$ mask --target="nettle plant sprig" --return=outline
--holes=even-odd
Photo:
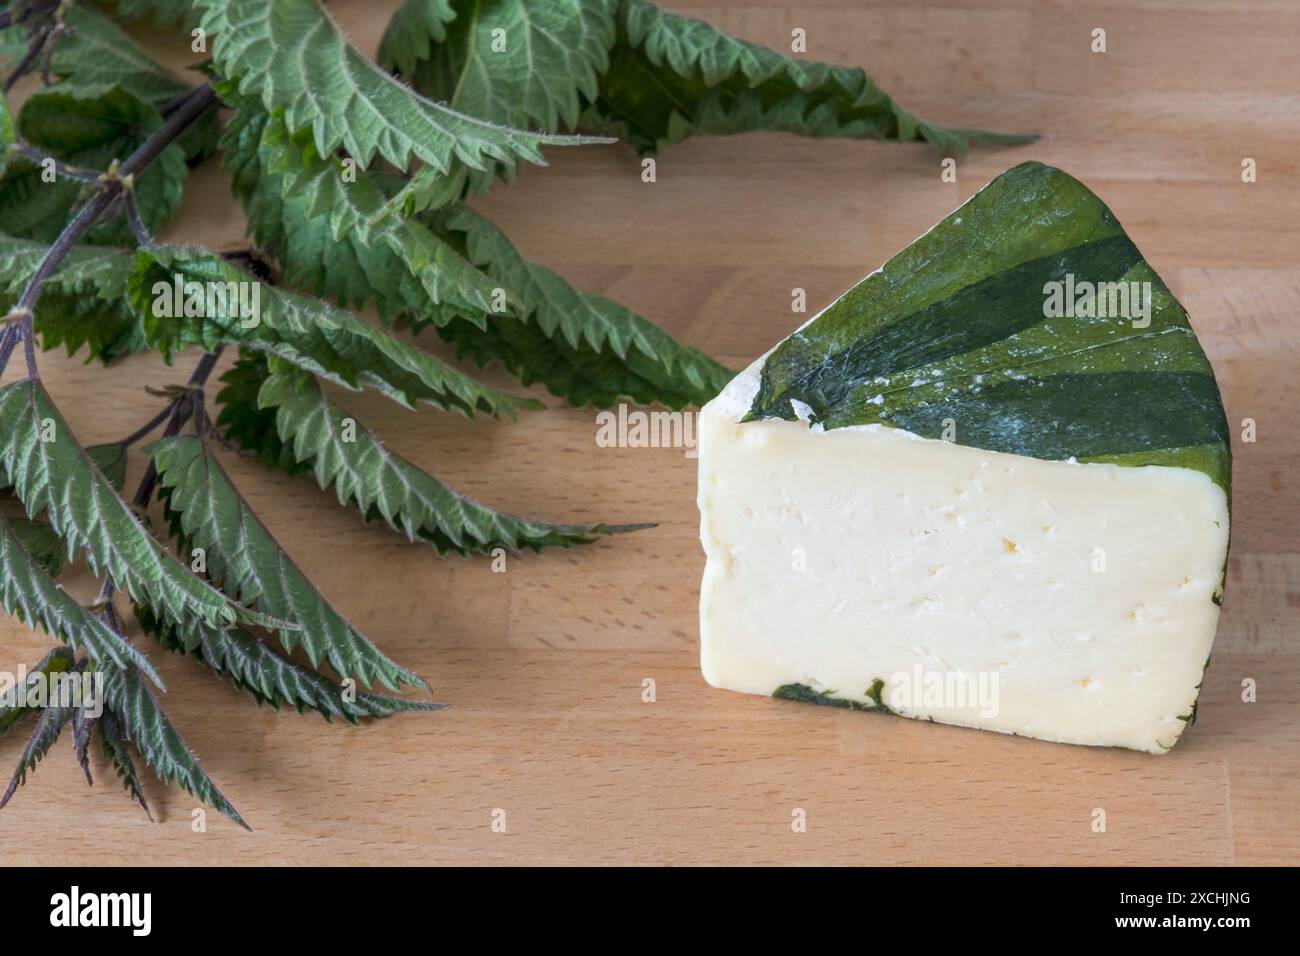
[[[15,118],[0,100],[0,375],[20,350],[27,374],[0,388],[0,595],[6,608],[60,643],[0,700],[0,732],[34,723],[2,805],[71,724],[75,756],[90,780],[90,749],[96,741],[131,795],[148,811],[136,760],[243,825],[159,705],[163,683],[149,656],[129,637],[116,596],[162,649],[186,654],[258,701],[355,721],[444,706],[400,693],[428,690],[423,679],[390,659],[330,605],[278,544],[220,465],[233,450],[333,490],[341,504],[444,556],[566,547],[637,527],[555,523],[506,515],[458,493],[389,448],[322,386],[376,390],[402,405],[512,418],[543,403],[497,390],[393,331],[429,329],[477,367],[496,361],[526,386],[537,384],[574,406],[609,407],[624,400],[679,408],[709,400],[733,373],[617,303],[582,291],[519,253],[501,230],[465,203],[526,163],[543,164],[542,148],[621,139],[645,155],[690,136],[776,129],[805,135],[927,141],[949,154],[975,143],[1023,140],[925,124],[876,87],[863,71],[781,55],[639,0],[408,0],[397,9],[373,63],[353,47],[318,0],[123,0],[114,7],[55,0],[0,2],[0,55],[7,92],[24,75],[42,78]],[[83,447],[41,382],[37,350],[61,347],[109,365],[143,352],[201,352],[187,381],[159,389],[160,411],[131,435],[109,445]],[[219,160],[246,215],[252,246],[231,253],[162,243],[153,236],[178,211],[188,170]],[[158,65],[117,23],[147,14],[201,57],[191,82]],[[83,604],[56,583],[65,564],[79,557],[103,583],[96,600]],[[122,487],[131,449],[147,457],[144,476],[130,495]],[[53,689],[75,674],[97,693],[64,700]],[[224,350],[235,354],[213,395],[208,383]],[[153,527],[147,509],[157,496],[166,521]],[[353,312],[372,305],[378,325]]]

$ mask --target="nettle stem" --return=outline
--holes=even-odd
[[[34,312],[43,290],[43,282],[53,275],[71,250],[125,191],[133,188],[134,180],[180,135],[200,116],[219,101],[210,81],[187,95],[149,138],[110,174],[101,178],[95,194],[78,212],[59,235],[31,277],[11,315],[18,324],[18,333],[24,340],[29,378],[39,378],[34,345]],[[4,349],[10,332],[6,329],[6,339],[0,342],[0,357],[5,357]]]
[[[162,437],[175,437],[192,416],[202,419],[203,388],[214,369],[224,349],[224,345],[219,345],[216,349],[203,355],[192,372],[186,384],[187,394],[174,399],[155,417],[121,443],[124,449],[150,432],[167,419],[167,424]],[[156,466],[151,458],[131,500],[132,506],[139,511],[147,508],[156,486],[158,475]],[[110,578],[106,576],[95,604],[104,605],[105,613],[111,612],[111,599],[117,589]]]
[[[72,249],[120,198],[133,229],[143,246],[153,242],[139,223],[132,193],[136,178],[200,116],[219,102],[210,81],[192,91],[177,103],[161,125],[127,159],[96,179],[94,194],[60,233],[29,279],[0,336],[0,374],[3,370],[20,337],[23,341],[29,379],[39,379],[35,348],[34,315],[47,279],[54,275]],[[221,353],[220,348],[203,356],[190,377],[188,394],[172,400],[165,410],[122,443],[126,448],[168,419],[164,435],[175,436],[196,411],[196,403],[202,402],[202,388],[211,374]],[[131,502],[138,509],[146,508],[157,483],[157,469],[151,460]],[[31,66],[45,43],[34,43],[24,59],[6,81],[6,90]],[[111,624],[115,619],[109,603],[116,589],[110,577],[104,580],[97,603],[104,603]]]

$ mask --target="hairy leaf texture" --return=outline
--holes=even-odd
[[[24,104],[18,119],[18,130],[30,144],[73,166],[91,170],[105,170],[113,159],[124,159],[162,123],[157,109],[127,90],[119,87],[60,85],[33,94]],[[43,167],[24,158],[15,158],[0,178],[0,219],[8,235],[53,243],[84,191],[84,184],[65,176],[45,182]],[[182,183],[186,173],[184,152],[174,143],[135,181],[135,192],[142,220],[152,229],[167,221],[179,207]],[[124,242],[129,234],[128,226],[118,218],[95,226],[87,235],[91,243]]]
[[[294,630],[297,626],[239,606],[194,575],[162,546],[118,493],[77,440],[39,381],[25,379],[0,388],[0,462],[32,518],[44,511],[51,526],[66,541],[69,553],[83,552],[94,575],[106,575],[138,603],[146,603],[184,623],[197,618],[216,627],[241,622]]]
[[[237,811],[216,786],[164,712],[152,690],[135,669],[106,665],[100,668],[104,676],[104,691],[108,705],[120,722],[122,735],[132,743],[161,780],[175,783],[195,797],[213,807],[244,828],[249,828]],[[128,787],[139,798],[138,781],[134,789],[129,782]]]
[[[159,247],[139,252],[130,283],[130,298],[144,319],[148,339],[166,356],[193,344],[211,350],[220,344],[236,344],[267,352],[291,364],[354,390],[368,385],[409,408],[421,402],[443,409],[455,409],[470,417],[476,411],[513,417],[520,408],[539,407],[535,400],[512,396],[488,387],[432,355],[401,340],[385,330],[327,302],[261,283],[253,274],[215,254],[197,248]],[[183,315],[170,314],[179,304],[173,301],[178,276],[186,299],[192,282],[200,293],[213,290],[200,305],[182,308]],[[257,295],[257,310],[252,309],[252,295]]]
[[[31,695],[42,682],[47,682],[50,675],[65,672],[72,669],[75,663],[75,655],[71,647],[59,646],[53,649],[37,664],[29,670],[24,689],[28,692],[22,704],[19,700],[16,686],[0,695],[0,737],[4,736],[18,724],[37,710],[31,703]]]
[[[85,650],[96,663],[112,662],[122,666],[134,665],[161,687],[161,678],[147,657],[126,641],[123,637],[65,592],[56,582],[49,571],[28,549],[21,533],[7,520],[0,518],[0,602],[8,613],[15,615],[33,627],[38,624],[51,636],[75,648]]]
[[[260,244],[271,248],[289,281],[353,306],[372,298],[387,324],[404,315],[442,322],[461,314],[482,325],[491,309],[496,285],[426,226],[403,215],[384,193],[377,176],[362,170],[348,170],[337,157],[322,158],[311,144],[309,133],[291,134],[279,115],[269,116],[245,97],[223,140],[226,162],[248,214],[250,228]]]
[[[376,680],[395,690],[402,684],[428,688],[422,679],[391,661],[333,607],[298,568],[243,499],[203,440],[195,436],[176,436],[158,440],[145,448],[157,467],[160,485],[174,528],[189,547],[198,546],[205,550],[208,577],[237,600],[280,618],[298,620],[303,630],[280,635],[287,652],[301,645],[315,667],[325,660],[341,677],[356,677],[370,687]]]
[[[178,102],[192,87],[156,61],[110,18],[83,2],[65,8],[64,22],[73,32],[57,37],[52,46],[51,72],[79,87],[120,87],[161,112]],[[215,150],[219,126],[217,112],[213,109],[200,117],[178,138],[178,144],[191,165]],[[121,16],[131,16],[120,2],[114,11]],[[159,20],[179,19],[179,11],[171,11],[172,15]],[[164,3],[158,6],[180,7],[188,4]]]
[[[584,102],[597,98],[597,78],[608,66],[608,50],[615,38],[615,0],[551,0],[545,3],[515,0],[407,0],[394,16],[380,45],[379,60],[385,67],[398,69],[420,89],[460,111],[517,127],[535,123],[549,129],[576,126]],[[500,36],[506,40],[505,49],[493,48]]]
[[[147,348],[139,316],[126,299],[127,283],[132,268],[134,249],[80,245],[71,250],[55,274],[45,281],[43,294],[36,307],[35,324],[45,350],[65,345],[69,356],[86,346],[89,360],[98,359],[106,363]],[[12,307],[48,250],[48,244],[0,235],[0,308]]]
[[[413,542],[431,543],[440,553],[485,554],[497,547],[538,552],[547,547],[563,547],[590,542],[596,535],[637,530],[645,525],[570,525],[549,523],[500,513],[451,489],[413,463],[388,449],[375,434],[345,414],[326,398],[318,381],[289,369],[270,374],[258,356],[244,356],[226,377],[227,387],[217,399],[224,404],[221,419],[231,436],[256,435],[262,440],[251,448],[271,466],[281,467],[286,458],[297,463],[298,470],[309,468],[321,488],[335,490],[341,504],[356,506],[369,520],[381,520]]]
[[[236,687],[247,691],[259,704],[266,703],[276,708],[287,704],[301,713],[309,709],[328,721],[337,716],[355,724],[364,718],[380,718],[406,711],[430,711],[443,709],[447,705],[363,691],[347,692],[344,686],[292,661],[241,628],[218,629],[200,625],[181,632],[155,617],[146,609],[136,609],[142,628],[154,635],[164,647],[178,652],[192,654],[217,673],[226,676]]]
[[[262,147],[262,135],[272,118],[255,105],[237,109],[222,138],[223,165],[231,176],[232,187],[244,207],[249,229],[260,247],[273,254],[288,284],[331,298],[347,307],[373,301],[383,322],[390,325],[405,316],[436,322],[448,322],[457,312],[435,303],[405,252],[380,242],[370,247],[354,234],[335,237],[327,214],[309,215],[305,198],[283,194],[282,176],[268,171],[264,165],[271,155]]]
[[[496,357],[527,385],[540,381],[552,392],[576,405],[591,404],[608,407],[624,396],[646,403],[658,402],[675,407],[708,402],[735,374],[699,351],[679,343],[653,323],[610,300],[578,291],[558,274],[523,257],[499,228],[469,208],[459,207],[430,217],[441,231],[461,237],[471,261],[512,291],[523,306],[524,322],[498,321],[481,330],[461,321],[438,332],[481,366]]]
[[[761,130],[776,130],[817,137],[842,137],[929,142],[937,148],[960,155],[973,143],[1020,143],[1034,138],[948,128],[928,123],[905,110],[858,67],[837,66],[784,56],[770,49],[732,37],[705,22],[665,11],[646,0],[619,0],[617,37],[609,55],[609,68],[600,76],[598,96],[582,118],[583,125],[615,134],[643,153],[651,153],[696,134],[730,134]]]
[[[35,727],[24,748],[8,787],[0,798],[0,809],[7,805],[19,787],[26,782],[27,777],[55,744],[64,727],[73,716],[74,707],[47,705],[39,710]]]
[[[340,148],[365,168],[377,155],[405,171],[419,158],[433,175],[446,175],[459,165],[482,170],[499,163],[511,168],[519,159],[542,164],[542,143],[565,144],[580,142],[578,138],[546,135],[508,128],[458,112],[447,105],[425,99],[368,60],[348,43],[323,6],[314,0],[198,0],[204,12],[202,24],[213,38],[213,58],[223,76],[236,80],[242,93],[258,95],[267,111],[283,110],[287,124],[293,131],[311,127],[318,154],[330,155]]]
[[[95,725],[96,735],[100,741],[102,753],[112,765],[124,788],[133,799],[138,802],[151,821],[152,815],[130,752],[130,746],[124,735],[121,719],[110,709],[106,707]]]

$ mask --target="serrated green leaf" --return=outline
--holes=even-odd
[[[8,513],[10,509],[6,507],[0,513],[0,521],[8,525],[7,530],[18,542],[33,566],[52,579],[57,578],[63,569],[63,541],[47,523]],[[4,588],[6,582],[0,581],[0,593]]]
[[[446,25],[457,16],[450,0],[405,0],[393,14],[381,39],[377,60],[385,68],[396,69],[409,77],[415,70],[419,62],[428,59],[434,46],[446,40]]]
[[[202,25],[213,38],[213,59],[223,76],[237,80],[241,93],[258,95],[267,111],[282,109],[290,129],[312,128],[317,153],[325,157],[341,147],[364,168],[377,155],[405,171],[417,157],[433,175],[447,175],[458,165],[485,170],[497,163],[511,169],[519,159],[544,164],[539,148],[543,143],[563,145],[582,142],[582,138],[544,135],[512,129],[462,114],[445,105],[426,100],[369,61],[347,42],[325,9],[315,0],[198,0],[204,11]]]
[[[126,591],[135,602],[147,604],[185,623],[196,617],[216,627],[239,622],[279,629],[296,629],[296,625],[238,606],[193,574],[160,545],[89,457],[39,382],[27,379],[0,388],[0,461],[31,518],[45,510],[48,522],[67,543],[69,553],[84,553],[93,574],[109,577],[116,587]]]
[[[59,37],[53,45],[51,72],[61,78],[72,78],[78,86],[116,86],[159,108],[186,92],[191,87],[157,62],[111,19],[85,4],[70,4],[64,12],[64,22],[73,31]]]
[[[397,67],[431,98],[448,102],[452,108],[513,127],[535,123],[550,129],[576,126],[583,101],[597,98],[597,76],[608,67],[607,52],[615,37],[614,14],[618,0],[553,0],[544,4],[525,0],[454,0],[449,4],[427,0],[408,0],[395,15],[380,44],[380,62],[387,67]]]
[[[65,345],[70,356],[84,346],[88,347],[87,361],[98,359],[106,364],[147,348],[139,316],[126,300],[127,282],[132,268],[134,250],[78,244],[68,253],[56,273],[43,283],[44,290],[35,310],[35,327],[46,350]],[[12,307],[49,249],[48,243],[0,235],[0,309]]]
[[[20,757],[17,767],[5,792],[0,798],[0,808],[6,806],[20,786],[25,783],[28,775],[55,744],[64,727],[73,716],[73,706],[47,706],[39,710],[36,725]]]
[[[341,677],[356,677],[369,687],[377,680],[394,690],[404,683],[427,689],[425,681],[388,658],[336,610],[310,582],[249,507],[201,439],[195,436],[172,436],[146,446],[158,470],[160,488],[175,532],[190,546],[204,548],[208,578],[237,600],[274,616],[301,622],[303,630],[280,636],[287,652],[302,645],[314,667],[326,660]]]
[[[117,87],[61,84],[30,96],[19,113],[18,128],[26,141],[62,161],[83,169],[104,170],[115,159],[125,159],[162,123],[157,109],[128,91]],[[52,243],[61,231],[84,190],[84,184],[65,176],[45,182],[45,169],[25,158],[15,158],[0,178],[0,219],[8,235]],[[179,207],[182,183],[186,174],[185,157],[179,146],[172,144],[136,179],[135,192],[141,216],[147,226],[154,229],[169,219]],[[127,224],[117,218],[99,225],[87,232],[88,243],[125,242],[130,234]]]
[[[52,45],[51,72],[79,87],[120,87],[162,112],[174,104],[193,87],[154,59],[110,18],[83,3],[67,6],[63,14],[64,22],[73,32],[59,36]],[[214,152],[219,129],[218,111],[210,109],[184,131],[177,142],[191,165]],[[187,3],[147,4],[158,8],[160,24],[184,18]],[[144,10],[123,9],[128,5],[119,3],[114,11],[121,17],[132,18]]]
[[[9,28],[0,31],[0,69],[8,74],[24,56],[28,48],[29,38],[25,30]]]
[[[310,468],[310,462],[299,462],[290,446],[285,445],[279,437],[274,411],[260,408],[258,395],[269,373],[265,356],[251,351],[241,351],[236,361],[221,377],[222,386],[215,398],[219,410],[215,424],[223,436],[254,456],[270,470],[282,471],[290,475],[297,475]]]
[[[17,141],[17,133],[12,115],[5,97],[0,97],[0,172],[4,171],[13,157],[15,145]]]
[[[0,695],[0,737],[7,735],[11,729],[37,709],[30,703],[39,684],[47,682],[51,674],[60,673],[70,670],[75,664],[75,656],[71,647],[59,646],[53,649],[36,665],[30,669],[24,687],[24,694],[20,701],[16,685]]]
[[[493,284],[462,259],[448,259],[456,253],[434,237],[417,223],[409,226],[426,234],[407,246],[395,227],[386,241],[363,243],[358,231],[335,234],[329,214],[308,215],[309,196],[296,195],[281,176],[265,168],[272,160],[278,165],[294,158],[274,149],[287,140],[278,134],[262,139],[273,119],[255,104],[241,106],[225,131],[222,142],[223,162],[232,179],[232,187],[244,206],[248,227],[260,247],[273,253],[288,283],[352,307],[372,301],[386,325],[407,318],[444,323],[459,314],[479,315],[484,296],[492,296]],[[373,178],[373,174],[358,170],[358,177]],[[320,161],[313,147],[310,155]]]
[[[197,26],[200,15],[193,0],[117,0],[114,6],[114,12],[117,17],[124,20],[150,19],[156,26],[165,27],[181,25],[187,28]]]
[[[508,395],[488,387],[432,355],[402,341],[385,330],[327,302],[264,284],[235,264],[202,249],[161,246],[138,253],[130,284],[130,298],[143,318],[148,339],[167,356],[188,345],[200,345],[208,352],[220,344],[236,344],[264,351],[298,367],[354,390],[369,385],[409,408],[421,402],[443,409],[455,409],[470,417],[476,411],[513,417],[520,408],[539,407],[535,400]],[[241,289],[249,315],[245,315],[238,291],[219,297],[211,294],[203,305],[182,311],[204,313],[172,316],[177,276],[187,297],[190,282],[201,292],[212,282],[214,289]]]
[[[109,706],[120,721],[123,734],[136,748],[162,781],[175,783],[195,797],[213,807],[243,827],[249,829],[234,807],[218,789],[161,708],[152,690],[135,670],[107,665],[99,668],[104,677],[104,693]]]
[[[137,614],[144,629],[155,636],[165,648],[195,656],[215,672],[228,678],[237,688],[245,690],[260,704],[266,703],[275,708],[288,704],[301,713],[310,709],[329,721],[337,715],[354,724],[364,718],[380,718],[406,711],[430,711],[444,709],[447,705],[362,691],[348,692],[344,686],[292,661],[240,628],[220,629],[197,625],[182,633],[160,621],[145,609],[138,609]]]
[[[944,151],[962,155],[972,143],[1021,143],[1035,138],[947,128],[925,122],[903,108],[857,67],[836,66],[784,56],[770,49],[732,37],[705,22],[662,10],[647,0],[620,0],[616,41],[610,52],[610,67],[599,79],[599,94],[582,119],[582,125],[617,135],[643,153],[653,153],[695,134],[720,135],[771,129],[816,137],[843,137],[905,141],[923,140]]]
[[[130,753],[130,747],[123,734],[120,718],[110,708],[105,708],[96,724],[96,728],[103,755],[112,765],[128,794],[139,803],[149,819],[153,819],[138,775]]]
[[[480,215],[462,206],[429,218],[439,229],[462,236],[470,259],[496,281],[510,289],[521,304],[526,322],[512,323],[502,319],[481,330],[457,322],[438,332],[481,366],[495,356],[527,385],[539,380],[554,393],[577,405],[589,403],[608,407],[624,396],[643,402],[679,407],[708,402],[735,374],[695,349],[682,345],[653,323],[606,298],[582,293],[557,274],[522,257],[502,231]]]
[[[162,680],[150,661],[113,629],[71,597],[59,586],[50,573],[25,545],[23,535],[7,520],[0,517],[0,602],[8,613],[15,615],[32,627],[38,624],[49,634],[75,648],[85,650],[96,663],[113,662],[120,666],[135,665],[161,688]]]
[[[300,463],[310,462],[314,478],[323,489],[333,488],[341,504],[356,506],[368,520],[381,519],[410,540],[432,544],[441,555],[451,551],[463,556],[490,552],[497,547],[538,552],[547,547],[564,547],[591,542],[595,536],[638,530],[647,525],[561,525],[499,513],[451,489],[426,472],[387,448],[373,433],[329,402],[315,379],[291,372],[268,375],[257,399],[264,412],[273,409],[279,436]],[[257,414],[245,408],[243,416]]]

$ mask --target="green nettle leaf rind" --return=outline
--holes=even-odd
[[[75,654],[71,648],[63,645],[54,648],[38,663],[29,670],[25,686],[26,694],[23,706],[18,703],[16,687],[0,695],[0,737],[7,735],[11,729],[37,709],[30,701],[39,684],[48,680],[50,675],[71,670],[75,665]]]
[[[599,79],[599,94],[582,119],[583,126],[613,133],[643,153],[653,153],[693,135],[721,135],[764,130],[782,131],[809,136],[928,142],[948,154],[962,155],[974,143],[1014,144],[1031,141],[1036,137],[998,134],[942,127],[917,118],[878,87],[862,69],[796,59],[731,36],[705,22],[662,10],[647,0],[620,0],[617,38],[611,51],[609,68]]]
[[[18,130],[28,143],[73,166],[94,170],[106,169],[113,159],[123,159],[136,148],[163,122],[157,108],[121,86],[62,84],[31,94],[18,116]],[[6,234],[53,243],[84,191],[85,184],[64,176],[47,183],[43,167],[25,158],[14,158],[0,179],[0,209]],[[182,184],[187,172],[184,151],[173,143],[135,181],[134,190],[142,220],[152,229],[165,223],[180,207]],[[89,230],[88,241],[101,243],[120,241],[130,234],[125,222],[113,219]]]
[[[368,521],[382,521],[414,543],[432,544],[441,554],[454,553],[466,557],[500,548],[531,551],[589,543],[598,535],[638,530],[645,525],[588,525],[558,524],[502,514],[455,491],[419,467],[388,449],[379,438],[328,400],[317,381],[290,369],[269,372],[262,357],[245,353],[223,377],[225,386],[216,399],[222,407],[218,423],[226,433],[270,467],[297,473],[309,469],[322,489],[333,489],[344,506],[355,506]]]
[[[286,651],[302,646],[315,667],[325,660],[341,677],[356,677],[369,687],[377,680],[394,690],[405,684],[427,689],[427,684],[417,675],[391,661],[333,607],[299,569],[249,507],[202,440],[196,436],[176,436],[157,440],[144,449],[157,467],[160,488],[175,530],[188,547],[197,546],[205,550],[207,576],[234,598],[273,616],[298,621],[303,630],[280,635]]]
[[[643,403],[659,402],[674,407],[704,403],[714,397],[735,374],[699,351],[683,345],[648,320],[608,299],[580,292],[558,274],[523,257],[499,228],[468,208],[461,207],[428,216],[440,231],[460,235],[470,260],[515,294],[527,319],[523,324],[499,319],[484,329],[471,329],[459,322],[439,332],[481,365],[496,356],[527,385],[539,381],[574,404],[613,405],[623,394]]]
[[[362,56],[347,42],[325,9],[315,0],[198,0],[204,11],[202,25],[213,38],[213,59],[223,76],[237,80],[241,93],[258,95],[267,110],[282,109],[291,130],[312,127],[317,153],[329,156],[341,147],[364,168],[377,155],[405,171],[416,157],[437,175],[449,174],[457,164],[484,170],[498,163],[510,168],[520,159],[543,165],[539,145],[583,142],[580,138],[537,134],[505,127],[471,117],[424,98]]]
[[[126,300],[127,284],[134,261],[135,249],[81,245],[72,249],[54,275],[43,282],[44,291],[36,307],[35,326],[46,350],[65,344],[69,356],[87,346],[89,360],[98,359],[106,364],[148,348],[139,316]],[[29,279],[49,249],[46,243],[0,235],[0,306],[7,308],[16,303]]]
[[[514,417],[519,409],[541,407],[536,400],[512,396],[486,386],[429,353],[402,341],[387,331],[325,301],[263,284],[251,273],[217,255],[202,249],[158,246],[138,253],[129,286],[130,299],[142,316],[149,341],[167,357],[186,346],[197,345],[209,351],[224,343],[262,350],[304,370],[356,391],[368,385],[410,409],[421,401],[443,410],[454,409],[471,418],[475,411]],[[177,281],[187,298],[190,282],[201,292],[210,288],[214,291],[192,310],[173,300]]]
[[[84,450],[38,380],[23,379],[0,389],[0,463],[31,518],[44,511],[51,526],[66,541],[69,554],[84,553],[92,573],[108,578],[138,603],[145,603],[184,623],[196,618],[218,627],[240,622],[278,629],[296,629],[296,625],[238,606],[187,569],[157,541]]]
[[[762,367],[760,385],[746,420],[798,417],[792,402],[806,404],[805,417],[826,430],[875,423],[900,428],[928,438],[944,438],[944,420],[955,420],[957,444],[1051,460],[1175,466],[1200,470],[1226,490],[1230,487],[1231,454],[1226,420],[1214,374],[1179,302],[1143,258],[1106,205],[1081,183],[1058,169],[1033,162],[1011,168],[772,351]]]
[[[0,518],[0,602],[7,613],[15,615],[33,627],[38,624],[50,635],[77,649],[84,649],[96,663],[113,662],[120,666],[136,666],[161,688],[162,680],[148,658],[98,617],[65,592],[41,563],[28,549],[19,530],[7,520]]]
[[[576,126],[584,102],[597,98],[598,75],[606,69],[615,34],[614,15],[618,0],[552,0],[546,4],[522,0],[455,0],[451,3],[408,0],[394,16],[381,42],[379,61],[384,67],[397,68],[433,99],[444,100],[454,109],[516,127],[537,123],[548,129]],[[506,39],[504,50],[497,42]]]
[[[292,706],[300,713],[310,710],[320,714],[327,722],[338,716],[354,724],[365,718],[383,718],[400,712],[445,710],[444,704],[363,691],[349,692],[344,686],[290,660],[241,628],[219,629],[198,625],[181,632],[159,620],[146,609],[137,608],[137,615],[144,630],[152,634],[168,649],[193,655],[215,672],[228,678],[236,688],[247,691],[260,705],[264,703],[278,709],[283,705]]]
[[[104,677],[104,694],[108,705],[121,723],[122,735],[132,743],[163,783],[174,782],[196,798],[213,807],[245,829],[250,829],[234,807],[218,789],[161,708],[152,690],[134,669],[107,665],[99,668]],[[137,784],[133,791],[136,796],[140,796]]]

